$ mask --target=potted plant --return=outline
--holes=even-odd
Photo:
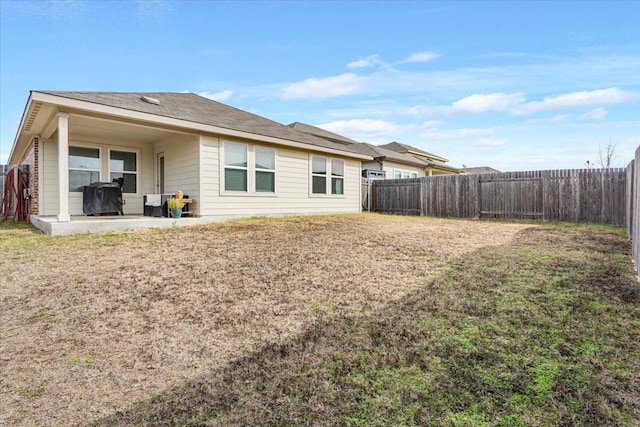
[[[174,218],[180,218],[182,214],[182,209],[184,206],[184,202],[182,198],[173,197],[167,199],[167,206],[170,213]]]

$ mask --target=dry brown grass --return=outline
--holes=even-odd
[[[0,232],[0,305],[0,425],[82,425],[126,409],[209,372],[217,370],[268,345],[284,342],[303,333],[321,318],[324,322],[338,316],[370,315],[414,291],[443,270],[448,263],[482,247],[508,244],[518,232],[533,225],[368,215],[242,220],[219,225],[128,233],[55,238],[39,236],[24,230]]]

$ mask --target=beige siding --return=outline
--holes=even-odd
[[[196,205],[196,209],[200,215],[213,215],[216,209],[216,203],[218,203],[219,193],[219,145],[220,141],[217,137],[209,136],[202,136],[200,142],[200,191],[201,197]]]
[[[57,132],[53,135],[51,140],[42,141],[41,146],[41,151],[42,155],[40,160],[41,164],[39,180],[40,178],[40,215],[50,216],[58,214],[59,207],[58,198],[58,175],[57,171],[58,167],[57,162],[58,151],[57,144]]]
[[[142,143],[115,141],[105,141],[105,142],[70,139],[69,146],[82,146],[100,148],[101,166],[100,181],[109,181],[109,150],[133,151],[137,154],[137,165],[138,173],[137,194],[124,194],[124,214],[143,214],[143,195],[152,191],[154,185],[153,164],[153,153],[151,145]],[[41,200],[42,205],[40,209],[40,215],[57,215],[59,206],[57,197],[58,192],[57,156],[58,148],[56,132],[51,140],[41,142],[42,158],[41,162],[42,168],[40,172]],[[69,192],[69,214],[74,215],[82,215],[82,192]]]
[[[395,179],[395,174],[394,176],[396,170],[403,171],[412,172],[416,172],[418,175],[418,177],[425,177],[425,169],[421,167],[406,165],[390,161],[384,161],[383,170],[386,170],[386,179]]]
[[[192,198],[200,200],[200,186],[199,181],[200,163],[199,159],[200,155],[198,137],[186,135],[181,135],[172,137],[155,144],[155,154],[153,162],[156,162],[157,154],[164,154],[165,170],[164,174],[165,178],[165,193],[173,193],[180,191]],[[156,193],[158,187],[154,186],[152,191],[148,193]],[[157,169],[153,173],[154,180],[157,179]]]
[[[276,194],[229,194],[220,189],[223,167],[220,156],[222,139],[215,135],[175,135],[164,140],[150,143],[98,140],[79,140],[71,137],[69,144],[99,148],[101,157],[101,181],[109,180],[109,150],[135,151],[138,155],[138,194],[125,196],[124,214],[143,214],[143,195],[158,193],[157,171],[157,156],[163,153],[165,164],[165,193],[172,193],[179,190],[195,199],[196,214],[200,216],[214,216],[222,218],[248,216],[360,212],[360,186],[361,164],[359,160],[345,158],[344,195],[334,196],[318,196],[310,194],[310,153],[306,151],[267,144],[252,144],[276,149]],[[58,211],[57,139],[55,133],[52,141],[43,141],[41,163],[41,215],[56,215]],[[82,193],[69,193],[70,215],[82,215]],[[316,154],[330,158],[341,158],[321,153]]]
[[[310,196],[310,172],[309,168],[310,154],[304,151],[261,144],[257,145],[276,149],[276,194],[227,194],[219,188],[223,167],[220,157],[220,139],[205,136],[201,140],[201,150],[202,171],[201,184],[203,188],[199,214],[203,216],[221,216],[225,217],[271,215],[332,213],[358,212],[360,208],[360,160],[345,159],[344,195],[336,196]],[[317,154],[330,157],[324,154]]]

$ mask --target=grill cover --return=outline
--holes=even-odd
[[[124,215],[122,207],[122,191],[118,182],[97,182],[83,187],[83,214],[88,215],[104,214],[107,213]]]

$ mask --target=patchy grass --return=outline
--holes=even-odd
[[[576,225],[535,225],[363,215],[244,221],[199,228],[57,239],[34,243],[31,256],[40,255],[39,265],[11,273],[20,286],[2,285],[1,303],[10,309],[1,314],[0,376],[4,378],[0,400],[8,424],[61,424],[194,426],[198,425],[485,426],[576,425],[636,425],[640,424],[640,287],[630,263],[630,244],[617,228]],[[77,258],[82,268],[55,260]],[[183,256],[167,244],[182,241]]]

